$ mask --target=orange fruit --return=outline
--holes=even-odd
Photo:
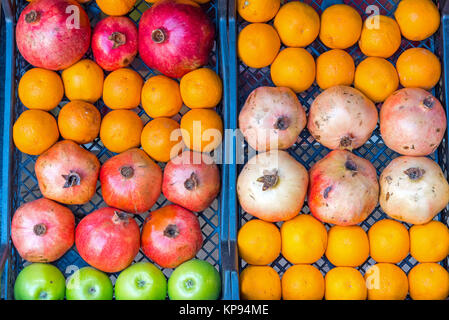
[[[297,93],[305,91],[312,85],[315,79],[316,70],[315,69],[315,62],[313,56],[306,50],[302,48],[286,48],[278,54],[271,66],[271,77],[274,84],[279,87],[288,87]]]
[[[325,9],[321,16],[321,23],[319,37],[323,44],[332,49],[345,49],[350,47],[356,43],[359,39],[362,27],[362,19],[358,12],[355,9],[348,5],[342,4],[335,4]]]
[[[406,258],[409,252],[409,242],[410,242],[408,230],[404,225],[397,221],[389,219],[383,219],[372,225],[368,232],[368,236],[370,245],[370,256],[377,262],[399,263],[401,261]]]
[[[326,249],[327,243],[327,233],[326,229],[322,223],[310,215],[304,214],[300,214],[294,218],[283,223],[281,228],[282,246],[282,254],[288,261],[294,264],[310,264],[319,260],[323,255]]]
[[[106,148],[112,152],[119,153],[135,147],[140,146],[141,134],[143,127],[142,119],[133,111],[129,110],[113,110],[105,115],[101,123],[100,130],[100,138]]]
[[[280,5],[280,0],[237,0],[237,8],[238,12],[243,19],[249,22],[266,22],[270,20],[275,16],[279,9]]]
[[[320,26],[320,18],[316,11],[309,5],[303,2],[293,1],[285,4],[281,7],[274,20],[274,26],[276,29],[283,44],[290,47],[305,47],[314,41],[318,37]]]
[[[222,82],[219,76],[212,70],[208,68],[201,68],[196,70],[195,70],[188,73],[181,78],[180,85],[180,90],[182,99],[186,106],[190,108],[215,108],[221,100],[222,96]]]
[[[183,141],[190,150],[201,152],[209,152],[218,147],[221,143],[223,135],[223,124],[219,115],[213,109],[192,109],[182,116],[180,125],[182,132]]]
[[[16,146],[21,152],[32,155],[39,155],[44,152],[57,142],[59,135],[58,127],[55,118],[48,112],[40,110],[26,110],[17,119],[13,126],[13,140]]]
[[[129,68],[120,68],[110,73],[104,81],[103,92],[103,100],[106,105],[107,106],[112,109],[134,109],[140,104],[141,98],[141,93],[143,84],[143,80],[139,73]]]
[[[67,103],[60,111],[58,117],[58,125],[61,136],[65,139],[74,141],[80,144],[85,144],[93,141],[99,135],[101,120],[101,115],[97,108],[90,103],[78,100]]]
[[[368,300],[404,300],[408,293],[408,280],[406,275],[403,270],[394,264],[386,263],[379,263],[372,266],[366,271],[365,276],[366,284],[368,292]]]
[[[179,123],[172,119],[166,118],[157,118],[148,122],[143,129],[141,135],[141,144],[144,151],[153,159],[160,162],[167,162],[172,158],[180,154],[184,147],[184,142],[183,144]]]
[[[410,297],[414,300],[445,300],[449,294],[449,273],[440,265],[436,263],[423,263],[417,265],[411,269],[408,275]]]
[[[56,107],[62,100],[64,93],[63,83],[59,75],[53,71],[40,68],[34,68],[27,71],[22,77],[19,82],[18,89],[18,96],[24,106],[30,109],[38,109],[48,111]]]
[[[275,29],[270,25],[262,23],[254,23],[248,25],[240,31],[238,38],[238,54],[243,63],[252,68],[262,68],[271,64],[280,50],[280,39]]]
[[[248,266],[240,273],[240,298],[243,300],[281,300],[281,281],[277,272],[272,268],[268,266]]]
[[[244,224],[239,231],[237,240],[238,246],[238,251],[241,258],[251,265],[266,265],[272,263],[279,255],[281,251],[281,234],[275,224],[257,219],[254,219]]]
[[[364,22],[359,42],[359,46],[362,52],[367,56],[387,58],[391,57],[399,48],[401,43],[401,35],[399,27],[395,20],[389,17],[382,15],[375,15],[367,18]]]
[[[413,225],[410,229],[410,247],[411,255],[418,261],[422,263],[427,262],[438,262],[446,258],[449,254],[449,229],[442,223],[438,221],[429,221],[431,222],[421,225]]]
[[[318,269],[310,265],[294,265],[289,267],[283,275],[281,280],[282,296],[284,300],[322,300],[324,296],[325,288],[324,278]]]
[[[343,50],[339,49],[332,49],[320,55],[316,61],[316,82],[322,90],[338,85],[344,85],[349,86],[353,83],[355,70],[354,62],[350,54]]]
[[[134,6],[136,2],[136,0],[96,0],[96,2],[98,6],[101,10],[104,13],[110,16],[119,16],[126,15]]]
[[[396,63],[396,67],[399,77],[400,82],[403,87],[417,87],[429,90],[437,84],[440,78],[441,72],[441,64],[437,56],[430,51],[424,48],[411,48],[404,51],[399,57]]]
[[[145,83],[142,89],[141,96],[142,107],[149,116],[153,118],[162,117],[171,117],[177,114],[182,107],[182,101],[178,82],[170,78],[163,75],[157,75],[148,79]]]
[[[421,41],[431,36],[438,30],[440,22],[440,15],[437,6],[430,0],[404,0],[400,1],[394,14],[396,20],[400,28],[402,35],[409,40],[416,41]]]
[[[92,103],[95,102],[102,97],[104,77],[103,70],[94,61],[87,59],[83,59],[63,71],[62,72],[62,79],[64,83],[65,93],[69,100],[81,100]]]
[[[369,255],[369,243],[367,233],[359,226],[332,226],[328,233],[328,242],[326,252],[326,256],[333,265],[338,266],[354,267],[359,266],[365,262]]]
[[[370,99],[375,102],[382,102],[395,91],[397,90],[399,84],[399,80],[396,69],[390,62],[385,59],[376,57],[369,57],[359,63],[359,64],[356,68],[354,80],[354,87],[362,92]]]
[[[365,281],[362,275],[357,269],[349,267],[336,267],[327,272],[325,276],[325,300],[366,300],[367,292]]]

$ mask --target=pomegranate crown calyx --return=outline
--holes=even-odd
[[[40,13],[34,10],[30,10],[26,15],[25,13],[25,21],[28,23],[33,23],[39,21],[40,17]]]
[[[279,177],[278,172],[275,168],[274,170],[264,170],[263,175],[264,173],[264,175],[258,178],[257,181],[263,183],[262,187],[262,191],[265,191],[276,186],[279,180]]]
[[[151,38],[153,42],[160,44],[164,42],[165,42],[166,38],[166,34],[165,33],[161,28],[156,28],[158,29],[153,30],[151,34]]]

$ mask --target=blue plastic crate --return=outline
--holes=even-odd
[[[229,35],[231,68],[230,72],[231,94],[231,108],[235,115],[231,123],[231,127],[237,127],[237,116],[251,91],[260,86],[273,86],[270,75],[270,67],[259,69],[250,68],[237,58],[236,47],[238,32],[248,24],[236,13],[236,1],[230,1],[229,8]],[[448,43],[449,22],[446,15],[442,15],[442,25],[438,33],[421,42],[412,42],[403,38],[400,49],[389,60],[394,64],[401,53],[405,50],[412,47],[424,47],[438,55],[444,64],[442,81],[435,87],[433,94],[440,99],[445,107],[448,115],[447,101],[448,93],[447,77],[449,49],[444,47],[443,43]],[[238,273],[246,267],[246,262],[239,258],[236,245],[238,229],[247,221],[252,220],[252,216],[242,210],[234,193],[229,200],[229,206],[236,209],[231,211],[229,225],[236,225],[229,230],[231,253],[233,267],[232,278],[232,299],[239,299]],[[372,162],[379,175],[392,159],[399,155],[387,148],[383,142],[377,127],[370,140],[361,147],[355,150],[354,153]],[[305,128],[301,133],[297,142],[287,151],[308,169],[330,151],[315,141]],[[391,0],[306,0],[302,2],[310,4],[319,14],[330,5],[337,3],[345,3],[356,9],[364,19],[368,16],[365,12],[367,5],[377,5],[382,15],[393,16],[394,12],[399,1]],[[449,158],[448,149],[448,132],[432,158],[438,162],[447,178]],[[307,113],[313,100],[321,91],[315,82],[308,90],[297,95]],[[372,224],[387,217],[378,205],[373,212],[361,225],[366,232]],[[316,59],[320,54],[328,50],[318,38],[306,48]],[[271,265],[281,275],[292,265],[281,254]],[[323,275],[334,266],[323,256],[320,260],[313,264]],[[353,56],[356,65],[366,57],[359,50],[357,43],[346,51]],[[410,255],[398,264],[406,273],[418,262]],[[237,164],[229,168],[229,179],[235,181],[243,165]],[[448,211],[445,210],[436,217],[448,225],[449,217]],[[370,257],[359,269],[363,274],[367,268],[376,262]],[[302,213],[310,212],[306,201]],[[448,268],[448,258],[442,261],[443,267]],[[442,1],[439,5],[441,11],[443,6]],[[245,144],[245,151],[249,147]],[[236,145],[235,138],[232,144]],[[248,160],[246,156],[244,163]]]
[[[0,271],[3,267],[0,297],[4,299],[12,299],[14,282],[17,275],[27,263],[18,254],[15,250],[10,239],[10,224],[13,213],[21,204],[40,198],[41,195],[34,172],[34,167],[37,157],[22,153],[12,144],[12,124],[25,109],[18,98],[16,89],[20,78],[32,66],[26,62],[16,49],[14,40],[15,24],[21,12],[28,2],[24,0],[1,0],[5,19],[6,34],[5,45],[6,49],[5,78],[5,100],[3,112],[3,125],[2,182],[0,232]],[[224,257],[228,255],[227,238],[227,228],[220,230],[221,221],[226,220],[223,215],[226,211],[226,202],[227,166],[220,166],[223,187],[221,193],[209,208],[198,214],[204,240],[202,249],[197,253],[197,258],[208,261],[218,269],[222,275],[222,299],[228,299],[230,295],[230,285],[222,264]],[[225,0],[216,0],[202,6],[214,22],[216,27],[216,38],[214,49],[209,60],[209,67],[213,68],[221,77],[225,86],[224,92],[228,92],[227,83],[224,78],[225,69],[224,62],[226,55],[222,53],[227,46],[226,32],[227,24],[227,4]],[[62,257],[53,263],[63,272],[66,278],[78,268],[88,264],[78,255],[75,246]],[[100,185],[98,181],[96,195],[85,205],[68,206],[75,215],[77,223],[87,214],[98,208],[106,206],[102,199]],[[83,146],[97,155],[102,164],[114,154],[106,149],[98,137],[94,142]],[[84,6],[90,18],[92,27],[101,19],[107,17],[98,8],[94,0]],[[138,56],[129,67],[140,73],[145,80],[156,73],[146,66]],[[137,23],[144,11],[152,5],[142,0],[138,0],[135,6],[127,16]],[[225,128],[230,117],[225,114],[224,102],[215,109],[223,118]],[[169,203],[162,194],[152,209],[152,211]],[[100,99],[96,104],[103,117],[109,110]],[[140,251],[133,262],[151,261]],[[139,106],[137,111],[140,117],[147,123],[150,119]],[[133,216],[141,227],[146,214]],[[164,274],[168,277],[173,269],[163,269]],[[85,57],[93,59],[92,54],[89,50]],[[118,273],[109,275],[114,282]],[[59,107],[51,112],[56,116],[60,109]],[[184,106],[180,113],[185,113],[188,109]],[[229,97],[225,95],[223,101],[228,101]],[[63,101],[68,101],[65,96]],[[226,146],[224,141],[222,148]]]

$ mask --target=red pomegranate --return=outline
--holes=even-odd
[[[110,16],[98,22],[94,29],[92,37],[92,50],[95,60],[104,70],[111,71],[128,66],[133,60],[137,53],[137,39],[138,35],[136,26],[132,20],[123,16]]]
[[[54,70],[61,70],[70,66],[82,58],[88,49],[90,43],[91,29],[89,19],[87,14],[77,1],[73,0],[33,0],[21,13],[16,26],[16,38],[17,46],[20,52],[25,59],[34,66]]]
[[[447,124],[445,111],[441,104],[431,93],[419,88],[404,88],[393,93],[383,104],[380,111],[380,129],[382,137],[386,145],[391,149],[403,155],[416,156],[424,156],[433,153],[441,142],[445,132]]]
[[[86,150],[71,140],[64,140],[57,143],[38,157],[35,166],[36,175],[41,193],[44,197],[66,204],[83,204],[89,201],[95,193],[100,166],[98,159],[94,154]]]
[[[15,247],[23,259],[32,262],[51,262],[56,260],[63,256],[72,246],[74,242],[75,219],[73,213],[67,208],[49,199],[42,198],[24,204],[17,209],[13,217],[11,227],[11,238]]]
[[[174,268],[184,262],[193,258],[202,246],[202,234],[198,219],[193,213],[177,205],[171,204],[150,213],[146,219],[142,230],[141,245],[144,254],[160,266],[166,268]]]
[[[162,0],[155,4],[143,14],[139,22],[139,53],[143,61],[151,68],[156,69],[167,76],[174,78],[180,78],[185,74],[207,63],[213,46],[215,33],[214,26],[200,6],[192,1],[176,0]]]
[[[359,157],[346,150],[334,150],[329,153],[322,159],[315,163],[309,172],[308,204],[311,212],[318,219],[325,222],[343,226],[358,224],[365,220],[368,216],[375,208],[378,202],[379,188],[376,171],[373,165],[369,161]]]
[[[186,151],[168,162],[164,170],[162,189],[163,193],[168,200],[192,211],[198,212],[207,209],[217,196],[220,190],[220,179],[219,170],[217,166],[209,155],[190,151]]]
[[[135,220],[128,214],[111,207],[104,207],[93,212],[82,219],[76,228],[75,235],[75,242],[77,250],[83,259],[92,266],[102,271],[110,273],[121,271],[130,265],[137,254],[140,246],[140,235],[139,228]]]
[[[100,179],[103,198],[108,205],[131,213],[141,213],[150,210],[157,200],[161,193],[162,177],[162,171],[160,167],[147,156],[145,152],[140,149],[135,148],[126,151],[107,160],[102,166],[100,170]]]

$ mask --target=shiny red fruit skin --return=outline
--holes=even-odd
[[[131,213],[142,213],[149,210],[156,202],[161,193],[162,175],[162,169],[140,149],[135,148],[126,151],[107,160],[102,166],[100,170],[100,179],[103,198],[108,205],[125,211]]]
[[[92,50],[95,60],[104,70],[111,71],[128,66],[134,59],[137,53],[138,47],[137,40],[138,36],[137,27],[131,19],[123,16],[109,16],[97,23],[94,29],[92,37]]]
[[[135,220],[128,215],[115,208],[105,207],[97,210],[91,213],[82,219],[76,228],[75,235],[75,241],[76,247],[81,257],[92,266],[102,271],[110,273],[121,271],[130,265],[137,254],[140,246],[140,235],[139,228]]]
[[[181,206],[189,210],[197,212],[202,211],[209,207],[217,196],[220,190],[220,178],[219,169],[210,156],[201,153],[189,151],[182,152],[182,154],[168,162],[164,170],[162,189],[163,193],[168,200]]]
[[[189,2],[180,0],[162,0],[155,4],[143,14],[139,22],[139,53],[143,61],[151,68],[156,69],[168,77],[179,78],[191,71],[207,64],[214,43],[215,29],[213,24],[201,7],[193,2]],[[155,30],[162,30],[163,36]]]
[[[22,258],[31,262],[51,262],[56,260],[63,256],[72,246],[74,242],[75,219],[71,210],[49,199],[41,198],[24,204],[17,209],[13,217],[11,227],[11,238],[16,249]]]
[[[150,213],[146,219],[142,230],[141,243],[141,247],[145,255],[160,266],[164,268],[174,268],[184,262],[193,258],[202,246],[202,234],[198,219],[195,214],[177,205],[171,204]]]
[[[89,18],[83,8],[74,0],[33,0],[25,8],[20,15],[16,27],[16,41],[18,49],[22,55],[28,62],[34,66],[52,70],[61,70],[70,66],[82,58],[87,51],[90,44],[91,30]]]

